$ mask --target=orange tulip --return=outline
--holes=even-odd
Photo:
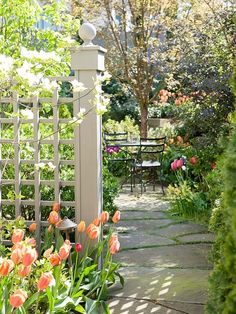
[[[31,266],[24,266],[22,263],[19,267],[18,271],[18,275],[21,277],[25,277],[29,275],[27,274],[29,274],[31,270]]]
[[[80,221],[80,222],[77,227],[78,232],[81,233],[85,231],[86,227],[86,225],[84,221]]]
[[[29,230],[31,232],[35,232],[37,228],[37,224],[36,223],[32,223],[31,225],[30,223]]]
[[[22,250],[20,249],[16,249],[14,251],[13,249],[11,256],[11,260],[15,263],[13,264],[17,264],[21,262],[22,258]]]
[[[66,260],[68,257],[70,253],[71,247],[72,246],[65,243],[61,246],[61,247],[59,251],[59,255],[61,260]]]
[[[117,241],[113,241],[113,242],[110,247],[110,252],[112,255],[117,253],[119,251],[120,247],[120,243],[117,239]]]
[[[24,237],[24,230],[20,229],[15,229],[12,235],[12,238],[11,239],[14,244],[22,241]]]
[[[53,275],[50,272],[42,274],[40,278],[39,279],[37,286],[38,286],[38,290],[43,290],[47,288],[52,282],[54,279]]]
[[[60,210],[60,203],[56,203],[58,202],[54,203],[52,207],[52,211],[54,211],[59,212]]]
[[[92,223],[96,226],[99,227],[101,222],[100,219],[101,218],[98,218],[94,219]]]
[[[107,211],[103,211],[100,217],[100,219],[102,223],[106,223],[109,219],[109,213]]]
[[[53,246],[50,247],[50,248],[45,251],[43,255],[45,258],[49,258],[53,250]]]
[[[113,222],[116,223],[120,220],[120,211],[116,211],[112,219]]]
[[[49,258],[49,260],[52,266],[56,266],[60,264],[61,263],[61,259],[59,255],[56,253],[52,254]]]
[[[10,305],[11,303],[12,307],[17,308],[21,307],[23,305],[27,298],[28,297],[26,292],[24,290],[20,289],[16,290],[11,296],[10,294]]]
[[[3,260],[1,264],[0,265],[0,276],[7,276],[11,271],[14,267],[14,264],[12,260],[6,259],[8,260]]]
[[[50,212],[48,220],[50,224],[54,225],[58,223],[60,220],[59,214],[54,210]]]
[[[25,266],[29,266],[33,264],[36,260],[38,256],[36,249],[32,248],[27,248],[24,253],[22,260],[23,265]]]
[[[113,233],[110,238],[109,242],[109,246],[110,246],[114,243],[112,242],[118,241],[118,235],[115,233]]]
[[[91,240],[92,238],[93,240],[98,238],[99,234],[99,227],[95,226],[94,224],[90,224],[88,228],[87,229],[88,231],[87,232]]]

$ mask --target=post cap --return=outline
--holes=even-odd
[[[84,23],[83,23],[79,30],[79,34],[80,38],[84,41],[83,46],[89,46],[93,45],[92,39],[93,40],[96,36],[96,29],[94,25],[88,22]]]

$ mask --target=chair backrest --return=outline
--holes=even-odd
[[[167,137],[162,137],[158,138],[140,138],[140,148],[138,154],[138,159],[141,160],[157,160],[162,161],[163,153],[165,148],[166,138]]]
[[[126,142],[128,141],[128,133],[126,132],[120,132],[116,133],[104,133],[104,138],[106,146],[114,146],[117,144],[115,143]]]

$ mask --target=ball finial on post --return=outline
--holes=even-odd
[[[86,22],[87,23],[83,23],[79,30],[79,34],[80,38],[84,41],[83,46],[89,46],[93,45],[92,39],[93,40],[96,36],[96,29],[93,24]]]

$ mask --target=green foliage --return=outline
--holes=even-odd
[[[134,120],[128,116],[126,116],[125,119],[119,122],[111,119],[108,119],[103,125],[103,132],[112,133],[123,132],[127,132],[128,134],[128,139],[134,139],[134,138],[138,139],[139,137],[139,128],[137,124],[136,125]]]
[[[103,87],[104,91],[111,96],[110,99],[110,106],[107,113],[105,113],[103,117],[103,121],[108,121],[106,120],[110,119],[118,121],[125,120],[126,116],[128,116],[137,122],[139,113],[137,103],[134,97],[131,92],[127,86],[123,84],[123,85],[117,81],[113,79],[110,83]]]
[[[107,161],[105,162],[104,160],[103,167],[103,207],[104,211],[107,211],[111,214],[109,215],[113,215],[117,209],[117,207],[114,203],[114,200],[117,195],[118,195],[119,189],[119,185],[117,180],[108,169]]]
[[[187,219],[192,219],[196,221],[206,222],[209,218],[210,208],[206,196],[206,194],[200,191],[196,191],[192,190],[191,186],[189,186],[187,181],[185,180],[175,187],[171,186],[168,187],[168,195],[171,202],[171,211],[173,215],[177,215]]]
[[[236,233],[236,127],[235,116],[234,118],[230,139],[227,150],[225,154],[225,165],[223,169],[224,173],[224,186],[223,201],[220,207],[213,211],[210,226],[211,230],[216,231],[216,241],[213,248],[212,257],[214,268],[209,280],[209,297],[206,309],[206,313],[234,314],[236,306],[236,283],[235,274],[236,264],[235,260],[236,248],[236,241],[235,237]],[[235,73],[233,82],[235,91],[236,93],[236,75]]]

